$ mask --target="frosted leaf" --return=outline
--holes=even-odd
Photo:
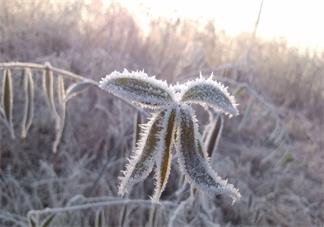
[[[121,181],[118,194],[123,195],[135,184],[145,179],[149,175],[153,168],[154,164],[154,159],[157,153],[160,148],[160,140],[159,138],[161,133],[164,116],[165,116],[167,111],[163,110],[152,117],[145,127],[141,138],[136,147],[133,156],[129,161],[126,167],[126,171],[124,172],[124,176],[120,178]]]
[[[149,77],[146,73],[142,72],[129,72],[125,69],[122,73],[115,71],[108,75],[100,81],[100,88],[105,90],[124,100],[138,104],[143,107],[152,108],[161,107],[173,102],[173,92],[169,88],[166,82],[155,79],[155,77]]]
[[[176,108],[172,108],[166,116],[165,119],[163,126],[163,130],[160,136],[161,140],[161,149],[159,153],[157,154],[156,163],[156,172],[155,176],[156,182],[155,189],[153,197],[152,196],[153,201],[158,201],[161,195],[164,190],[169,177],[171,164],[172,154],[171,154],[174,136],[175,130],[175,128]]]
[[[238,190],[232,185],[227,183],[227,181],[222,179],[217,174],[210,166],[204,154],[199,134],[197,125],[192,118],[192,112],[191,107],[185,105],[181,105],[179,112],[179,121],[177,126],[176,139],[176,148],[178,156],[179,165],[185,175],[187,181],[192,184],[196,187],[204,191],[209,192],[214,192],[218,194],[226,194],[230,196],[234,202],[239,199],[241,196]]]
[[[217,111],[221,111],[228,114],[235,116],[239,114],[236,103],[234,97],[230,95],[226,88],[220,83],[216,81],[212,80],[212,78],[206,79],[201,77],[193,81],[190,81],[183,85],[183,90],[181,96],[181,101],[188,103],[196,103],[204,105],[209,105]]]
[[[169,87],[166,83],[158,80],[153,77],[149,77],[143,72],[129,72],[125,70],[121,73],[115,71],[101,80],[100,87],[105,90],[126,101],[135,103],[143,107],[160,110],[151,119],[140,136],[140,140],[135,149],[122,178],[118,194],[123,195],[136,183],[143,180],[149,175],[153,168],[154,164],[156,165],[155,177],[156,185],[152,199],[157,202],[165,188],[170,172],[172,154],[171,150],[175,147],[178,154],[178,158],[180,167],[188,181],[198,188],[208,192],[224,193],[229,195],[234,201],[240,198],[240,194],[237,189],[226,181],[220,178],[217,174],[209,165],[206,149],[203,149],[201,135],[199,134],[197,121],[193,109],[187,104],[196,103],[210,106],[218,111],[221,111],[231,115],[238,115],[234,97],[230,96],[226,88],[221,84],[211,79],[200,78],[182,85],[178,84]]]

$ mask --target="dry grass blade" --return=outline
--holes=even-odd
[[[45,220],[41,223],[40,227],[49,227],[53,221],[55,217],[56,214],[54,213],[49,215],[48,215]]]
[[[120,218],[119,222],[121,227],[127,226],[129,225],[127,215],[128,217],[129,211],[127,207],[127,205],[124,205],[120,214]]]
[[[0,118],[6,119],[5,118],[5,113],[3,108],[0,104]]]
[[[24,84],[25,98],[25,102],[24,113],[22,123],[22,128],[21,137],[24,138],[26,137],[29,129],[32,123],[34,110],[34,82],[32,76],[32,71],[28,68],[27,67],[24,71]]]
[[[43,75],[43,87],[46,99],[46,101],[51,110],[53,115],[56,116],[57,114],[55,106],[54,97],[54,90],[53,77],[53,73],[50,68],[49,66],[44,70]]]
[[[156,187],[154,192],[153,199],[154,201],[158,201],[161,195],[164,190],[170,174],[171,161],[172,157],[171,153],[172,151],[172,147],[175,130],[176,109],[172,109],[169,115],[166,119],[166,125],[165,132],[161,134],[160,139],[163,140],[163,144],[164,142],[162,153],[158,155],[161,156],[157,159],[156,178]]]
[[[66,112],[65,107],[66,106],[62,105],[62,110],[60,111],[60,115],[57,115],[55,119],[55,139],[53,143],[53,153],[56,153],[58,149],[59,144],[63,135],[65,124],[65,120]]]
[[[1,102],[7,125],[11,132],[11,137],[14,138],[15,138],[12,120],[13,120],[13,115],[12,111],[13,107],[13,96],[12,77],[11,72],[9,69],[5,69],[3,72],[3,76],[2,97]]]
[[[213,152],[215,152],[218,146],[219,141],[221,137],[224,123],[224,119],[222,115],[220,114],[218,114],[213,124],[214,126],[211,131],[208,135],[207,140],[207,151],[208,157],[212,157]]]
[[[36,221],[33,216],[30,216],[28,217],[29,227],[37,227]]]
[[[89,87],[89,85],[93,84],[93,82],[85,80],[85,81],[78,82],[73,84],[67,89],[64,100],[66,102],[83,91],[85,89]]]
[[[243,128],[247,123],[249,120],[251,113],[251,112],[256,101],[256,100],[255,96],[251,96],[250,98],[247,106],[242,119],[238,127],[238,129],[239,131],[243,129]]]
[[[149,220],[147,224],[147,226],[149,226],[156,227],[158,222],[158,213],[159,207],[152,203],[151,210],[150,208]]]

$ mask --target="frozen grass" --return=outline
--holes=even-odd
[[[198,76],[200,71],[206,76],[213,71],[216,78],[229,85],[239,104],[240,116],[223,122],[222,138],[213,153],[211,161],[215,170],[239,188],[242,195],[241,201],[232,207],[230,199],[206,195],[191,189],[185,184],[174,159],[170,179],[162,196],[160,205],[152,205],[146,202],[153,189],[152,177],[135,186],[128,198],[117,197],[118,176],[131,153],[135,110],[123,102],[92,87],[70,100],[67,106],[65,129],[56,154],[52,152],[55,135],[55,121],[43,95],[41,75],[35,76],[35,93],[33,122],[24,140],[18,136],[14,141],[4,124],[0,123],[0,226],[23,226],[27,224],[27,213],[31,210],[42,210],[47,207],[54,208],[85,206],[90,204],[93,208],[60,213],[54,216],[53,226],[91,226],[103,216],[108,225],[140,226],[149,225],[161,226],[166,225],[181,226],[188,224],[195,226],[209,226],[213,223],[235,225],[321,226],[324,222],[324,194],[323,187],[324,159],[323,152],[324,106],[323,55],[299,52],[288,48],[284,42],[270,43],[252,39],[247,34],[230,39],[213,28],[210,24],[201,29],[196,29],[194,22],[161,20],[152,23],[152,31],[148,37],[143,37],[131,15],[117,4],[102,12],[99,0],[88,5],[71,1],[70,5],[46,1],[0,0],[0,62],[21,61],[39,63],[49,62],[53,65],[97,81],[105,74],[125,68],[145,71],[169,82],[183,82]],[[13,126],[16,132],[20,130],[25,104],[21,71],[12,72],[14,93],[13,106]],[[197,108],[198,119],[202,125],[208,122],[208,116]],[[48,213],[39,215],[40,222],[48,217]],[[85,18],[81,16],[84,10],[91,16]],[[210,115],[213,123],[218,116]],[[204,128],[215,128],[211,125]],[[1,69],[1,84],[3,78]]]

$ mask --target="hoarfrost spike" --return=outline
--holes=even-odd
[[[174,99],[172,91],[169,88],[166,82],[159,81],[153,77],[149,77],[146,73],[142,72],[129,72],[125,69],[122,73],[115,71],[101,80],[99,87],[111,93],[116,96],[125,100],[129,102],[133,102],[143,107],[150,108],[154,109],[168,104],[173,102]]]
[[[207,192],[214,192],[220,194],[226,194],[230,196],[234,202],[242,197],[239,192],[233,185],[229,184],[224,180],[219,177],[216,172],[212,170],[204,156],[204,152],[203,152],[200,138],[197,139],[198,129],[195,123],[192,119],[192,112],[191,107],[186,105],[182,105],[179,111],[179,120],[177,128],[176,137],[176,149],[178,156],[178,160],[183,173],[188,181],[195,186],[200,189]]]

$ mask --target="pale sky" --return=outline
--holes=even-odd
[[[235,35],[244,32],[252,32],[258,13],[261,0],[119,0],[126,6],[137,15],[144,24],[148,14],[154,17],[162,16],[174,18],[178,16],[205,21],[203,20],[211,19],[215,21],[216,25],[230,35]],[[262,13],[257,33],[257,36],[268,39],[278,38],[285,38],[290,45],[307,48],[320,49],[324,49],[324,0],[264,0]]]

